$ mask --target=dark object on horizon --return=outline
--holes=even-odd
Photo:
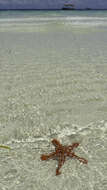
[[[63,10],[74,10],[75,9],[73,4],[64,4]]]
[[[92,10],[92,9],[87,7],[86,10]]]

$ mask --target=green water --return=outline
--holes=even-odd
[[[11,150],[0,149],[0,169],[2,172],[0,175],[0,190],[8,190],[12,189],[17,190],[61,189],[68,190],[103,190],[107,189],[107,181],[105,176],[107,176],[107,98],[107,11],[1,11],[0,14],[0,143],[11,147]],[[51,145],[51,139],[58,138],[63,144],[70,144],[75,141],[80,143],[80,147],[76,150],[78,155],[85,157],[89,161],[87,166],[82,165],[78,162],[74,160],[68,160],[61,169],[62,173],[60,177],[55,177],[55,169],[57,162],[51,161],[45,163],[40,160],[40,155],[45,152],[50,152],[53,148]]]

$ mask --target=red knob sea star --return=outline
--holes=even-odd
[[[74,143],[71,145],[67,146],[63,146],[57,139],[53,139],[52,142],[52,143],[55,147],[55,151],[47,155],[43,154],[41,156],[41,160],[47,160],[53,158],[51,159],[56,159],[58,162],[58,167],[56,169],[56,175],[60,175],[62,173],[59,171],[62,166],[64,163],[66,159],[66,157],[75,158],[79,160],[81,162],[85,164],[89,163],[88,162],[87,160],[83,158],[76,155],[75,154],[73,151],[73,149],[78,147],[79,145],[79,143]]]

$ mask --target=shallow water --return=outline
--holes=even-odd
[[[28,190],[42,189],[87,190],[85,189],[100,190],[107,189],[107,182],[106,178],[107,174],[107,100],[107,12],[97,11],[72,11],[53,11],[44,12],[40,11],[22,12],[18,11],[6,12],[1,11],[0,14],[0,143],[11,146],[12,150],[8,150],[0,149],[0,169],[2,172],[0,175],[0,190],[6,190],[10,189],[19,190],[29,189]],[[54,161],[44,162],[40,161],[40,155],[44,152],[48,152],[52,150],[51,141],[54,138],[58,138],[63,144],[70,144],[75,141],[80,142],[80,146],[75,152],[89,160],[88,165],[83,165],[75,160],[68,160],[61,169],[63,175],[55,177],[55,168],[57,163]]]

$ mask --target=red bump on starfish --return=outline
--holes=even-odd
[[[58,161],[58,167],[56,169],[56,175],[60,175],[62,173],[59,171],[62,166],[66,160],[66,157],[75,158],[77,159],[84,164],[87,164],[88,162],[87,160],[83,158],[76,155],[75,154],[73,151],[73,149],[78,147],[79,145],[79,143],[78,142],[71,144],[73,145],[66,146],[65,144],[65,146],[60,143],[57,139],[54,139],[51,141],[52,143],[55,147],[55,151],[51,153],[46,155],[44,154],[41,155],[41,160],[42,160],[55,159]]]

